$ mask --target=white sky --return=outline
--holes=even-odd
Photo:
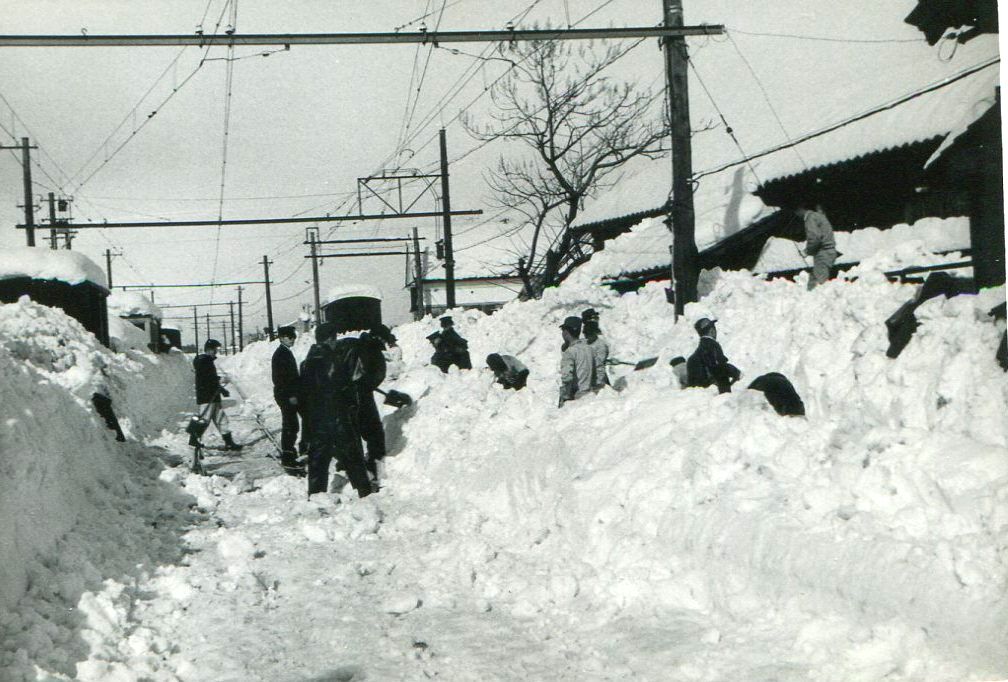
[[[222,167],[225,61],[208,61],[117,154],[112,153],[198,64],[198,48],[4,48],[0,62],[0,134],[6,145],[26,134],[42,149],[32,152],[45,172],[33,167],[36,196],[61,188],[74,195],[75,220],[216,219]],[[291,51],[234,62],[223,218],[348,213],[357,178],[397,164],[388,157],[395,152],[404,117],[416,46],[295,46]],[[783,133],[735,45],[752,64],[784,126],[792,136],[935,80],[997,52],[996,41],[986,38],[961,46],[949,63],[903,20],[915,2],[780,0],[772,3],[700,0],[686,2],[686,23],[726,23],[735,43],[727,39],[690,38],[693,60],[747,153],[781,142]],[[126,255],[113,261],[115,284],[261,280],[264,253],[273,259],[275,323],[289,322],[311,295],[303,226],[89,230],[77,236],[74,247],[104,266],[104,249],[119,246]],[[211,32],[226,0],[4,0],[2,33],[192,33],[203,15],[205,32]],[[478,61],[437,48],[419,50],[420,67],[432,52],[406,146],[415,153],[400,165],[434,171],[437,162],[437,128],[447,125],[450,159],[476,146],[454,118],[506,68],[504,61],[487,61],[455,99],[442,106],[446,93],[465,69]],[[389,32],[429,11],[438,11],[439,0],[238,3],[237,32]],[[602,8],[581,26],[657,25],[662,0],[539,0],[520,25],[548,22],[559,26]],[[391,324],[407,320],[408,298],[403,290],[404,257],[330,259],[321,267],[322,291],[340,283],[369,282],[385,291],[384,315]],[[452,166],[452,208],[485,208],[482,219],[455,219],[459,261],[467,249],[489,238],[488,228],[469,229],[493,215],[481,173],[507,146],[495,143]],[[498,29],[534,0],[446,0],[441,29]],[[0,155],[0,247],[24,244],[20,163],[9,151]],[[661,54],[648,40],[611,71],[614,77],[638,79],[644,85],[663,83]],[[414,225],[411,221],[335,225],[333,237],[402,236]],[[211,300],[211,289],[158,289],[159,304],[198,303]],[[248,287],[246,328],[265,325],[265,306],[260,285]],[[696,169],[739,156],[722,130],[708,157],[693,158]],[[693,78],[691,96],[695,125],[714,114],[707,96]],[[846,42],[750,35],[752,33],[823,36]],[[215,302],[236,299],[233,287],[212,293]],[[490,243],[500,257],[510,248],[510,239]],[[468,111],[478,118],[486,113],[484,96]],[[418,224],[432,247],[433,223]],[[448,46],[477,54],[480,44]],[[414,210],[435,210],[429,197]],[[253,55],[262,49],[236,49],[236,55]],[[467,250],[487,259],[486,246]],[[378,204],[364,203],[365,212],[378,212]],[[225,48],[214,48],[209,56],[223,57]],[[36,223],[47,216],[47,207],[36,213]]]

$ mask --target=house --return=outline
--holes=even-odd
[[[382,295],[381,291],[374,287],[363,285],[343,285],[330,289],[320,304],[321,309],[320,313],[322,321],[335,323],[337,333],[343,333],[370,329],[382,323],[382,315],[381,311]]]
[[[476,309],[489,314],[501,308],[504,304],[517,298],[523,290],[522,281],[515,268],[518,257],[493,245],[493,237],[508,231],[514,231],[514,226],[501,224],[481,225],[481,232],[473,234],[474,244],[456,243],[454,274],[455,290],[455,308]],[[415,272],[411,270],[406,279],[406,286],[410,292],[411,311],[419,317],[425,314],[439,315],[447,310],[446,275],[443,261],[439,259],[432,262],[425,253],[421,257],[424,275],[419,282]]]
[[[800,225],[788,211],[773,212],[774,207],[786,207],[801,199],[821,206],[839,233],[873,227],[883,231],[897,225],[907,226],[900,233],[912,239],[912,226],[938,219],[961,230],[963,217],[968,221],[969,243],[952,249],[972,254],[977,287],[1005,282],[1000,119],[997,59],[989,59],[929,85],[859,110],[856,116],[839,117],[783,144],[749,154],[745,163],[734,161],[695,172],[696,239],[703,267],[754,268],[770,238],[803,239]],[[595,248],[605,247],[592,261],[614,248],[637,256],[631,263],[611,261],[608,267],[592,267],[605,280],[627,287],[651,279],[668,279],[670,234],[663,234],[657,226],[640,223],[640,217],[665,213],[670,176],[667,162],[634,171],[588,207],[573,228],[590,236]],[[740,214],[744,222],[725,222],[726,229],[710,224],[707,211],[729,209],[732,183],[724,174],[741,173],[734,190],[748,194],[740,202],[756,201],[770,213]],[[636,239],[628,235],[607,244],[598,242],[639,222]],[[792,262],[785,272],[794,274]],[[867,103],[870,93],[861,93]]]
[[[108,313],[124,320],[144,332],[145,346],[155,352],[161,352],[165,345],[161,338],[161,324],[163,315],[159,307],[141,293],[133,291],[112,292],[108,299]]]
[[[12,303],[25,296],[40,304],[61,309],[68,315],[76,319],[104,345],[109,346],[109,329],[106,299],[109,295],[104,271],[80,252],[34,247],[0,249],[0,302]]]

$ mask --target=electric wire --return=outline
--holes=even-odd
[[[220,183],[218,210],[218,221],[222,221],[224,206],[228,153],[234,66],[234,61],[229,59],[226,66],[225,81],[225,93],[223,131],[222,139]],[[220,246],[221,224],[218,222],[215,238],[214,256],[211,279],[211,283],[216,283],[216,278],[219,258]],[[228,33],[233,33],[237,23],[237,8],[238,0],[231,0],[231,19]],[[234,51],[234,43],[230,42],[227,48],[228,58],[233,57]],[[211,291],[211,303],[215,292]]]

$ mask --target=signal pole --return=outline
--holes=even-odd
[[[446,130],[442,128],[439,132],[441,176],[442,196],[442,217],[444,232],[446,295],[446,307],[450,309],[455,307],[455,291],[454,264],[451,227],[451,216],[448,165],[446,146]]]
[[[274,340],[274,324],[272,308],[271,293],[271,284],[269,274],[269,265],[271,264],[266,255],[263,256],[264,278],[267,314],[268,336],[270,341]]]

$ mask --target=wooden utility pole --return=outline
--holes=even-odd
[[[243,350],[243,301],[242,297],[243,293],[243,289],[240,285],[237,289],[238,293],[238,347],[239,351]]]
[[[194,342],[195,352],[198,353],[199,351],[199,332],[198,325],[199,327],[197,309],[194,305],[193,310],[194,336]]]
[[[49,192],[48,195],[49,215],[50,225],[50,246],[51,250],[57,250],[56,211],[56,206],[55,197],[53,192]]]
[[[221,321],[222,329],[222,338],[225,339],[224,350],[225,354],[229,354],[229,347],[226,341],[228,336],[227,329],[227,322],[224,320]],[[232,343],[233,341],[233,318],[232,320]]]
[[[24,201],[25,221],[23,226],[26,231],[27,246],[35,247],[34,212],[30,160],[30,149],[37,148],[30,146],[28,137],[22,137],[20,146],[0,146],[0,150],[10,149],[14,150],[21,149],[22,157],[24,192]]]
[[[697,285],[699,273],[699,256],[695,241],[695,219],[691,180],[692,175],[691,144],[687,65],[688,56],[686,43],[683,35],[665,35],[664,42],[669,103],[673,173],[670,213],[668,217],[673,235],[673,263],[675,302],[675,312],[677,317],[683,313],[685,303],[697,301]],[[679,28],[683,26],[683,11],[682,0],[663,0],[665,28]]]
[[[107,285],[109,290],[111,291],[113,287],[112,270],[111,260],[113,255],[110,248],[105,251],[107,270]],[[53,237],[53,247],[55,250],[55,237]]]
[[[420,320],[424,315],[424,292],[422,262],[419,247],[418,229],[415,226],[412,231],[413,238],[415,269],[415,281],[414,285],[416,300],[416,304],[415,319]]]
[[[206,315],[206,327],[207,331],[206,335],[208,341],[211,337],[211,331],[210,314],[209,311]]]
[[[230,340],[230,347],[233,348],[236,346],[235,335],[235,323],[234,306],[234,302],[230,300],[229,305],[229,309],[231,329]]]
[[[446,130],[442,128],[439,132],[442,199],[442,217],[444,233],[445,266],[445,277],[446,307],[450,309],[455,307],[455,290],[454,265],[451,225],[451,217],[448,164],[446,145]]]
[[[307,228],[308,236],[310,244],[310,255],[312,262],[315,320],[317,326],[321,323],[320,302],[319,280],[317,250],[316,228]]]
[[[271,293],[271,285],[269,273],[269,266],[271,263],[265,254],[263,257],[264,277],[268,332],[268,337],[270,341],[274,340],[274,324],[272,308]]]

